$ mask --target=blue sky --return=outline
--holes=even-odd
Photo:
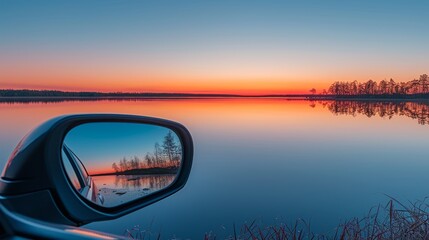
[[[429,34],[427,30],[429,2],[423,1],[211,1],[1,1],[0,6],[0,34],[1,66],[0,83],[7,87],[26,87],[101,90],[150,90],[154,91],[181,90],[180,85],[186,85],[195,91],[239,89],[239,85],[248,82],[255,88],[271,90],[277,86],[285,91],[293,91],[303,86],[322,85],[335,80],[379,80],[392,77],[400,81],[406,81],[426,72],[429,67],[426,59],[429,52],[427,41]]]

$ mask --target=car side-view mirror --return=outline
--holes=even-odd
[[[71,129],[64,138],[62,149],[62,159],[65,170],[71,184],[78,193],[86,200],[106,208],[113,208],[143,198],[167,188],[176,180],[180,173],[182,162],[182,143],[178,135],[169,128],[157,125],[137,123],[109,122],[98,122],[79,125]]]
[[[34,130],[19,143],[7,163],[0,181],[0,201],[7,208],[22,215],[43,221],[78,226],[92,222],[113,219],[134,211],[160,200],[178,191],[185,185],[191,170],[193,151],[193,145],[191,135],[184,126],[171,121],[139,116],[103,114],[86,114],[63,116],[50,120]]]

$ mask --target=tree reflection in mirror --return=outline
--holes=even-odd
[[[179,172],[182,160],[182,145],[177,135],[171,129],[155,125],[135,123],[105,122],[80,124],[69,131],[64,140],[62,150],[62,158],[65,172],[69,178],[71,186],[85,198],[90,201],[104,207],[115,207],[164,189],[174,182]]]

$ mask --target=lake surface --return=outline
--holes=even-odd
[[[188,182],[184,189],[164,200],[136,212],[115,220],[90,224],[84,227],[122,235],[126,229],[130,229],[137,225],[155,234],[161,232],[162,238],[201,239],[205,233],[212,232],[222,238],[232,233],[232,226],[256,220],[266,223],[290,223],[299,218],[310,220],[313,231],[320,233],[329,233],[341,222],[350,218],[364,216],[370,208],[389,201],[385,194],[405,202],[419,200],[429,195],[429,173],[428,142],[429,138],[428,103],[405,102],[391,102],[317,101],[274,99],[186,99],[182,100],[150,100],[43,102],[23,103],[0,103],[0,164],[2,168],[10,153],[21,137],[36,125],[54,116],[75,113],[127,113],[165,118],[180,122],[188,128],[193,136],[195,147],[194,165]]]

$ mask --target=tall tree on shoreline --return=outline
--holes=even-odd
[[[117,173],[129,170],[139,169],[154,168],[164,168],[179,167],[182,156],[182,150],[180,142],[175,136],[174,132],[170,131],[163,137],[162,145],[155,141],[153,152],[147,152],[141,160],[137,155],[128,159],[124,157],[117,163],[115,161],[112,165],[112,169]]]
[[[163,149],[163,153],[167,156],[168,160],[175,162],[177,161],[177,157],[179,148],[175,141],[174,137],[173,136],[173,132],[171,131],[169,131],[167,135],[164,138],[163,144],[162,145]]]

